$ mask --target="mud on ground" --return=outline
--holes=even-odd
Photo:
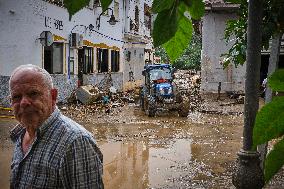
[[[243,105],[234,103],[234,99],[225,98],[217,101],[215,96],[203,98],[200,105],[200,111],[190,112],[187,118],[181,118],[174,112],[160,112],[158,116],[151,118],[147,117],[139,108],[137,104],[118,105],[105,112],[109,108],[104,106],[68,105],[60,106],[62,112],[80,123],[93,133],[104,155],[104,176],[105,188],[119,188],[123,189],[132,188],[213,188],[234,188],[231,181],[231,176],[234,171],[234,166],[236,159],[236,153],[241,149],[242,139],[243,115],[242,116]],[[0,119],[0,167],[1,173],[0,182],[1,188],[9,188],[8,180],[9,178],[9,164],[13,147],[8,135],[10,130],[16,121],[9,119]],[[266,188],[284,188],[282,170]]]

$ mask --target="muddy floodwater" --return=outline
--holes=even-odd
[[[236,153],[240,150],[242,142],[242,136],[243,118],[242,114],[230,115],[226,115],[208,114],[196,112],[191,112],[187,118],[181,118],[175,113],[161,113],[157,116],[153,118],[147,117],[134,103],[126,106],[116,108],[108,114],[103,112],[99,113],[94,112],[90,114],[80,110],[80,113],[74,111],[62,110],[63,113],[72,117],[86,127],[89,131],[93,133],[104,156],[104,181],[106,189],[130,189],[159,188],[194,188],[198,189],[205,188],[234,188],[231,181],[231,176],[234,170],[234,164],[237,158]],[[9,188],[9,166],[13,147],[8,137],[8,132],[15,123],[13,119],[0,119],[0,137],[1,141],[0,146],[0,185],[2,189]],[[266,188],[284,188],[280,174],[277,180]]]
[[[91,131],[97,138],[104,155],[104,180],[107,188],[215,188],[225,188],[232,185],[230,179],[232,171],[232,166],[235,160],[235,153],[240,149],[241,131],[242,119],[238,116],[209,115],[197,113],[192,113],[186,118],[179,117],[174,113],[162,113],[154,118],[149,118],[135,106],[129,106],[126,108],[122,108],[121,113],[114,115],[106,115],[98,119],[98,123],[94,124],[86,124],[87,129]]]

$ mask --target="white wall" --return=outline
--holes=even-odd
[[[125,3],[130,1],[118,0],[119,4],[119,13],[118,22],[112,26],[107,22],[110,19],[111,11],[109,16],[103,15],[100,18],[100,28],[96,27],[98,18],[102,11],[100,6],[94,9],[84,8],[78,12],[69,21],[69,15],[66,9],[41,0],[0,0],[0,83],[1,87],[0,100],[7,97],[8,79],[13,69],[20,65],[29,63],[43,67],[44,49],[39,39],[40,35],[43,31],[50,31],[53,35],[61,38],[58,42],[64,43],[63,50],[63,74],[53,74],[53,79],[62,91],[59,91],[60,101],[64,101],[70,91],[76,88],[77,79],[77,75],[73,75],[71,78],[67,77],[67,69],[69,53],[69,36],[71,32],[83,35],[83,39],[89,42],[89,46],[98,47],[101,43],[105,44],[108,48],[120,49],[120,68],[119,73],[114,74],[115,80],[121,85],[128,80],[128,74],[131,67],[125,65],[124,51],[129,48],[132,52],[132,62],[135,80],[141,79],[141,74],[144,64],[144,49],[151,47],[151,40],[148,40],[149,44],[133,44],[133,41],[125,37],[126,25],[129,26],[126,17],[132,17],[134,21],[135,9],[135,4],[139,5],[139,16],[140,22],[139,32],[134,34],[133,31],[128,31],[132,35],[136,36],[135,43],[145,41],[144,35],[148,35],[150,33],[144,29],[144,1],[150,5],[152,1],[139,0],[130,2],[130,6],[125,11]],[[89,81],[98,81],[97,67],[96,48],[94,48],[94,60],[95,74],[88,76]],[[74,58],[75,74],[77,74],[78,53],[76,49],[70,48],[70,56]],[[91,31],[87,28],[91,23],[94,27],[95,31]],[[114,2],[109,7],[114,9]],[[134,56],[134,49],[136,50],[137,56]],[[7,99],[3,104],[7,104]],[[64,91],[67,87],[69,89]],[[122,88],[123,86],[117,87]]]
[[[0,75],[8,76],[14,68],[21,64],[31,63],[42,67],[42,46],[38,39],[42,31],[51,31],[51,33],[62,37],[68,40],[68,37],[73,27],[78,24],[88,26],[91,24],[96,26],[96,20],[101,11],[99,8],[93,10],[85,8],[80,11],[73,16],[70,22],[67,10],[49,3],[39,0],[0,0],[0,42]],[[73,29],[73,33],[78,33],[83,34],[85,40],[91,41],[93,43],[104,43],[109,46],[115,46],[121,48],[123,44],[122,40],[123,34],[121,31],[123,27],[123,22],[119,21],[113,27],[106,21],[110,18],[107,16],[101,16],[101,26],[99,30],[96,28],[102,35],[95,32],[86,31],[84,27],[78,26]],[[66,46],[65,63],[66,63],[68,55],[68,44]],[[59,27],[54,24],[59,22],[63,24]],[[122,15],[122,11],[120,11],[120,18]],[[120,9],[123,8],[121,2]]]
[[[226,25],[226,20],[236,18],[234,14],[230,13],[225,13],[207,12],[203,18],[202,37],[201,73],[202,82],[201,83],[201,92],[218,92],[218,83],[221,82],[221,86],[222,92],[229,91],[244,91],[245,70],[245,66],[239,66],[236,69],[234,65],[229,66],[228,68],[224,69],[221,63],[222,59],[221,54],[228,52],[231,44],[226,45],[224,38],[224,32]]]
[[[145,54],[144,49],[152,49],[152,41],[146,38],[150,36],[150,30],[145,27],[144,20],[144,3],[151,7],[153,1],[141,0],[134,1],[125,1],[126,5],[125,14],[125,24],[124,33],[125,31],[124,40],[128,42],[123,46],[125,55],[128,50],[131,54],[130,60],[128,61],[124,58],[124,85],[125,90],[135,87],[140,86],[143,81],[142,71],[144,67],[145,63]],[[138,6],[139,12],[139,31],[134,31],[134,29],[130,30],[130,19],[135,23],[135,6]],[[134,75],[134,81],[129,82],[129,72],[132,71]],[[136,44],[140,42],[144,42],[147,44]]]

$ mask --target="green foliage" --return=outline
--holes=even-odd
[[[91,0],[64,0],[64,4],[68,11],[69,15],[69,20],[71,20],[71,17],[77,12],[88,5],[90,1]],[[103,11],[103,12],[108,8],[112,1],[113,0],[101,0],[101,4]]]
[[[227,53],[225,53],[221,55],[224,59],[223,63],[223,67],[225,68],[231,63],[235,65],[235,66],[244,64],[246,60],[246,52],[247,34],[246,36],[247,22],[248,6],[247,2],[243,0],[239,0],[238,2],[242,2],[241,6],[240,4],[240,9],[238,13],[239,17],[239,19],[235,20],[228,20],[226,24],[226,28],[224,36],[224,40],[225,39],[228,45],[230,41],[234,40],[234,43]]]
[[[284,139],[282,139],[276,144],[275,144],[272,151],[270,151],[266,158],[265,165],[264,173],[265,177],[265,182],[267,183],[281,168],[284,163],[284,157],[283,159],[284,149]]]
[[[200,19],[204,14],[204,8],[205,10],[204,2],[199,0],[191,0],[189,8],[189,12],[191,16],[191,18],[196,19]]]
[[[173,61],[175,60],[182,54],[184,50],[188,45],[191,39],[193,28],[191,21],[187,20],[189,19],[183,15],[185,7],[184,4],[180,4],[179,8],[178,21],[178,28],[175,34],[170,40],[166,42],[163,46],[166,50],[168,55],[169,55],[170,60]]]
[[[187,46],[187,47],[183,53],[178,59],[173,62],[172,63],[173,66],[178,69],[193,69],[200,70],[201,58],[201,46],[202,48],[201,40],[201,36],[197,34],[193,34],[193,35],[190,42]],[[160,46],[160,47],[155,48],[155,55],[161,57],[161,62],[165,63],[169,63],[171,62],[164,48]]]
[[[176,32],[178,27],[177,16],[177,9],[178,8],[174,7],[171,9],[165,10],[159,13],[156,18],[154,24],[153,34],[154,42],[154,46],[156,47],[161,45],[165,43],[171,39],[174,35]],[[169,19],[164,19],[167,18]]]
[[[269,77],[268,82],[269,87],[275,91],[284,92],[284,69],[280,69],[276,71]]]
[[[253,131],[253,148],[256,149],[256,146],[264,143],[281,136],[284,134],[284,124],[283,120],[284,114],[284,97],[275,97],[272,101],[264,106],[257,114]]]
[[[157,0],[153,2],[152,9],[153,12],[156,13],[163,12],[161,11],[172,9],[170,8],[174,6],[173,5],[175,1],[176,0]]]
[[[90,0],[64,0],[64,4],[68,11],[69,15],[69,20],[71,20],[71,18],[73,15],[84,7],[88,5]]]
[[[113,0],[101,0],[102,11],[104,12],[109,6]]]
[[[201,41],[201,36],[196,34],[193,34],[192,38],[186,49],[182,55],[178,59],[174,61],[172,65],[177,68],[180,69],[193,69],[200,70],[201,58],[201,50],[202,46]]]
[[[191,38],[193,29],[192,22],[185,15],[186,12],[189,13],[192,18],[196,19],[200,19],[204,12],[204,4],[202,0],[185,0],[181,1],[175,0],[165,0],[167,1],[159,0],[154,0],[153,4],[153,8],[154,12],[158,13],[154,25],[153,35],[154,47],[163,46],[166,50],[169,57],[172,61],[176,60],[183,52],[187,46]]]
[[[155,49],[155,53],[154,51],[155,56],[157,56],[161,58],[161,62],[164,63],[170,63],[169,57],[168,56],[165,50],[162,46],[157,47]]]
[[[247,0],[226,0],[229,2],[236,3],[240,4],[240,8],[237,13],[239,17],[237,20],[229,20],[227,23],[225,33],[225,38],[227,42],[232,41],[230,40],[235,39],[234,43],[228,52],[221,55],[224,59],[223,64],[225,68],[229,63],[235,64],[236,66],[243,65],[246,59],[246,46],[247,42],[246,40],[247,32],[246,34],[248,11],[248,5]],[[268,49],[269,45],[269,41],[275,33],[283,33],[284,29],[284,0],[268,0],[264,2],[264,6],[262,24],[262,48]]]

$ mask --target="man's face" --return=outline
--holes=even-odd
[[[57,92],[55,89],[51,89],[51,90],[47,88],[41,75],[33,70],[26,69],[24,70],[20,70],[16,72],[11,81],[10,87],[11,89],[11,101],[13,110],[16,118],[23,126],[36,128],[40,126],[50,115],[53,111],[56,103]]]

